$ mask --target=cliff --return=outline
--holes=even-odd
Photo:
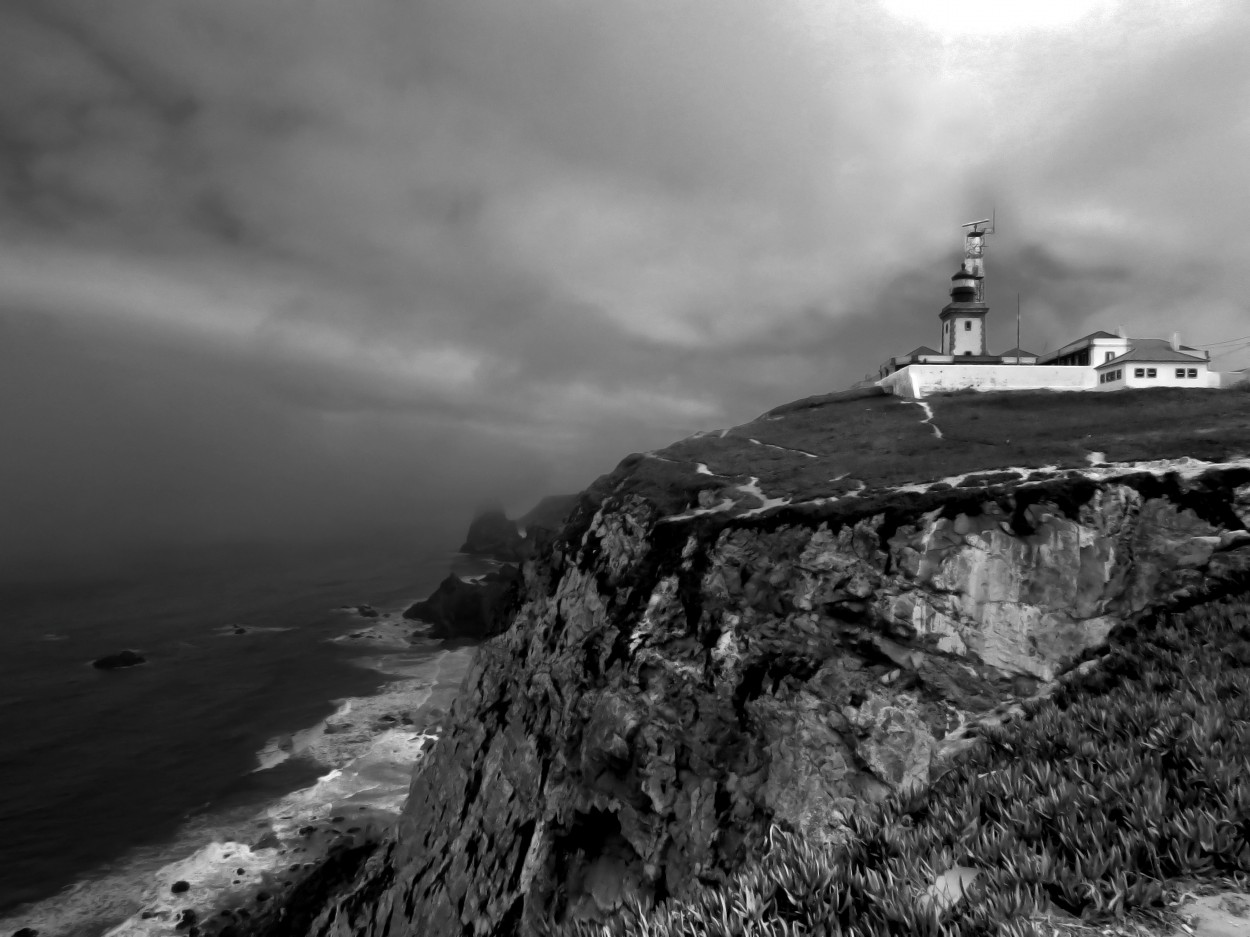
[[[414,779],[402,822],[345,885],[318,896],[308,934],[533,935],[549,921],[598,920],[632,899],[656,904],[726,880],[765,854],[771,826],[795,831],[816,847],[844,843],[857,812],[897,791],[925,787],[973,748],[978,735],[1053,689],[1063,675],[1114,646],[1120,634],[1154,609],[1250,569],[1250,394],[1145,392],[1102,395],[1021,394],[934,399],[929,409],[868,394],[831,395],[780,408],[741,428],[693,437],[658,452],[632,456],[584,493],[560,534],[527,562],[508,630],[481,647],[443,736]]]

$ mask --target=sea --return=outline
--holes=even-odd
[[[473,647],[429,639],[401,616],[404,607],[430,594],[450,570],[468,578],[485,573],[496,564],[413,538],[380,536],[339,543],[226,545],[170,548],[96,575],[45,575],[36,581],[0,582],[0,935],[30,927],[44,937],[167,933],[187,907],[211,908],[225,890],[241,890],[270,879],[277,865],[290,860],[293,839],[347,808],[384,820],[401,809],[411,771],[435,736],[472,659]],[[146,659],[138,666],[106,671],[92,667],[94,659],[128,649]],[[370,605],[377,617],[361,615],[360,605]]]

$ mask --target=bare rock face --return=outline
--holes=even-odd
[[[522,598],[509,630],[483,645],[453,711],[452,726],[416,774],[401,825],[348,890],[327,905],[310,934],[530,935],[543,920],[597,919],[634,897],[648,903],[683,893],[697,882],[718,882],[763,852],[769,824],[782,823],[818,841],[837,842],[856,808],[896,789],[928,785],[971,745],[975,726],[1012,717],[1023,698],[1052,691],[1057,678],[1105,645],[1116,626],[1201,585],[1205,576],[1242,575],[1249,569],[1243,487],[1215,474],[1189,483],[1139,474],[1098,482],[1058,478],[976,492],[943,490],[903,498],[861,497],[765,514],[678,516],[626,485],[585,496],[559,539],[524,567]]]
[[[1250,528],[1250,484],[1245,484],[1235,489],[1232,508],[1244,525]]]

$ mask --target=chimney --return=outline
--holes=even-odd
[[[1179,351],[1180,345],[1180,332],[1173,332],[1171,338],[1171,348],[1175,351]]]
[[[1127,333],[1125,327],[1121,324],[1117,326],[1117,332],[1118,336],[1122,339],[1127,339]]]

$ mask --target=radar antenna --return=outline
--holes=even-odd
[[[992,217],[962,224],[962,228],[969,229],[965,235],[965,258],[976,258],[973,266],[977,274],[983,277],[984,271],[982,258],[983,238],[991,232],[994,219],[992,211]],[[986,285],[984,279],[977,279],[976,302],[986,302]],[[982,230],[983,225],[991,225],[989,230]]]

